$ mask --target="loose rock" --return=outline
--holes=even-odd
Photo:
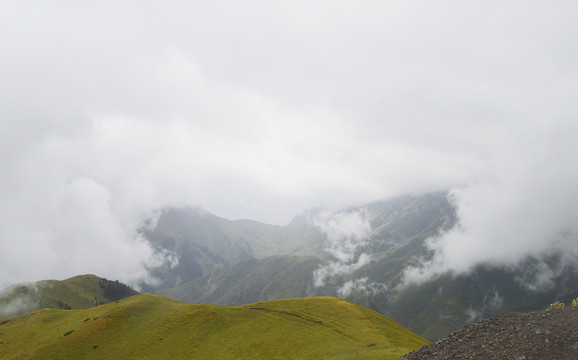
[[[547,312],[541,311],[510,313],[468,325],[434,343],[425,346],[400,358],[404,360],[426,360],[477,359],[481,360],[502,359],[535,360],[563,360],[578,359],[578,311],[576,307],[552,310]]]

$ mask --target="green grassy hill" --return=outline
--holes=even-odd
[[[0,321],[4,320],[36,310],[45,308],[68,309],[82,309],[115,301],[139,293],[122,283],[101,278],[94,275],[80,275],[62,281],[54,280],[45,280],[32,283],[17,284],[0,292]]]
[[[282,300],[231,307],[215,305],[191,305],[156,295],[142,294],[97,307],[78,310],[61,310],[45,309],[28,314],[0,325],[0,359],[230,359],[324,359],[394,359],[428,342],[395,322],[369,309],[337,298],[323,297]]]

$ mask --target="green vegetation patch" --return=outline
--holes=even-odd
[[[42,310],[16,319],[0,326],[1,336],[0,359],[13,359],[26,354],[34,359],[96,359],[111,358],[134,359],[171,359],[184,358],[207,359],[268,359],[321,358],[344,359],[360,358],[371,359],[394,359],[427,343],[426,341],[395,322],[366,308],[340,299],[327,297],[282,300],[232,307],[213,305],[192,305],[150,294],[142,294],[113,303],[82,310]]]

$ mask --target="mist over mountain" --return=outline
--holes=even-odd
[[[233,305],[292,297],[315,296],[338,296],[369,307],[398,321],[424,337],[434,339],[458,328],[463,324],[509,311],[543,308],[559,298],[571,298],[578,295],[576,258],[569,262],[568,254],[552,251],[537,256],[527,255],[519,261],[506,264],[487,262],[473,263],[468,271],[444,271],[430,274],[426,277],[412,278],[414,270],[440,256],[430,245],[460,226],[459,213],[447,192],[414,196],[406,196],[334,212],[318,209],[300,214],[287,226],[273,226],[247,220],[230,222],[199,209],[174,209],[163,211],[155,229],[144,234],[158,250],[175,254],[175,265],[151,270],[160,281],[151,291],[187,302]]]
[[[337,296],[368,307],[397,321],[423,337],[434,340],[470,322],[511,311],[541,309],[558,299],[569,299],[578,296],[578,274],[577,259],[555,247],[541,254],[528,253],[520,260],[507,263],[474,261],[466,271],[446,270],[421,275],[428,263],[434,262],[442,254],[430,245],[457,230],[461,225],[460,213],[451,193],[440,192],[416,196],[405,196],[335,211],[318,208],[298,214],[287,226],[271,225],[251,220],[227,220],[200,208],[166,208],[157,212],[139,228],[139,236],[146,240],[154,256],[166,260],[147,267],[149,281],[136,284],[139,289],[191,303],[234,305],[289,298],[317,296]],[[23,299],[4,304],[2,311],[17,307],[24,308],[38,306]]]
[[[79,275],[62,281],[56,280],[44,280],[36,282],[15,284],[5,289],[0,289],[0,321],[6,320],[38,310],[46,308],[61,309],[84,309],[116,301],[139,293],[135,290],[117,280],[110,280],[92,275]]]
[[[565,0],[526,3],[386,2],[379,1],[318,3],[303,1],[269,4],[257,1],[205,4],[184,2],[103,2],[74,5],[33,0],[0,3],[0,79],[0,152],[2,201],[0,205],[0,286],[52,277],[64,278],[87,272],[134,283],[151,281],[147,268],[171,264],[171,255],[158,253],[136,231],[158,209],[203,206],[210,212],[229,219],[249,219],[284,226],[299,212],[319,205],[332,211],[408,194],[418,195],[450,189],[461,225],[427,243],[436,256],[414,265],[405,275],[415,281],[448,271],[463,273],[486,261],[506,266],[554,249],[568,256],[568,263],[576,256],[576,184],[578,180],[576,101],[576,2]],[[350,238],[351,246],[362,245]]]
[[[27,0],[0,3],[0,287],[87,274],[118,280],[139,290],[171,295],[187,301],[234,304],[296,296],[330,295],[349,299],[395,319],[431,340],[465,323],[505,311],[542,308],[553,301],[576,297],[578,250],[578,101],[578,2],[567,0],[513,2],[493,1],[316,1],[266,2],[253,0],[197,2],[146,0],[142,1],[54,2]],[[24,310],[37,303],[9,298],[5,305]]]

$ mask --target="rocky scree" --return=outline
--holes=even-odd
[[[473,359],[485,360],[492,359],[537,360],[541,359],[556,360],[563,360],[578,359],[578,307],[574,306],[567,308],[555,309],[548,311],[530,311],[506,314],[469,325],[429,345],[423,347],[400,358],[400,360]]]

